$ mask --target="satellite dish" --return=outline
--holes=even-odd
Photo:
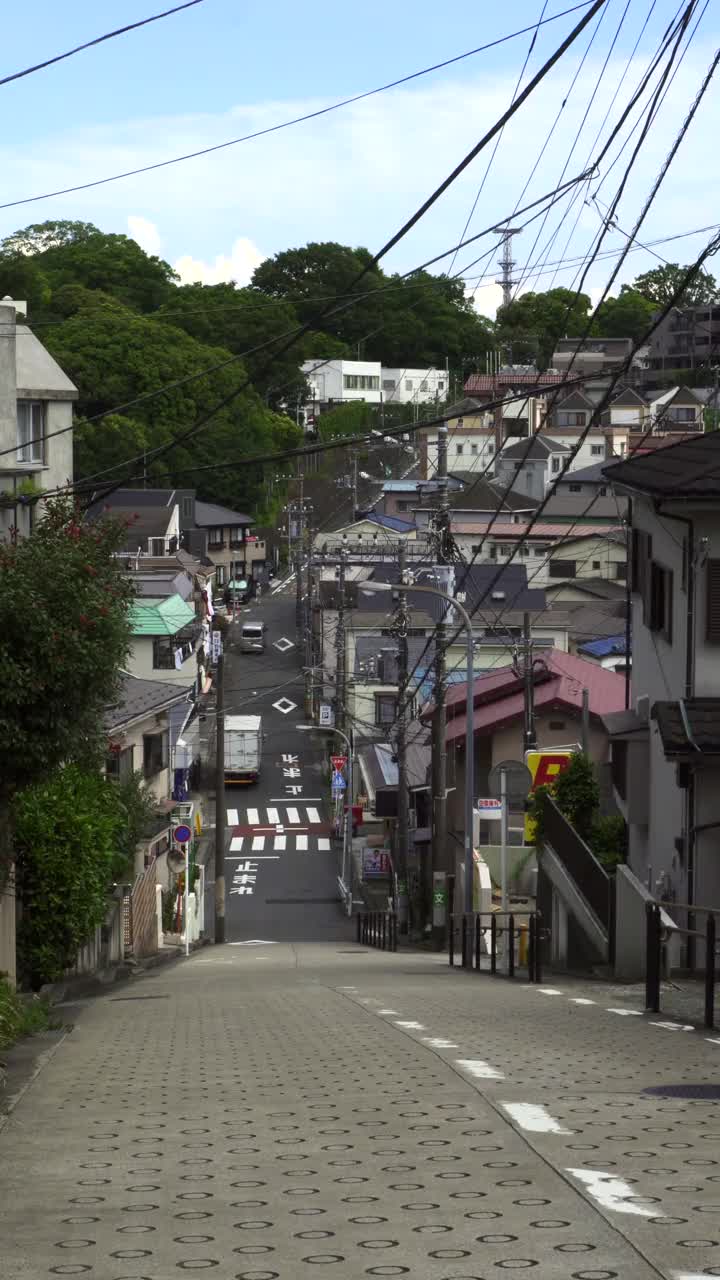
[[[168,852],[167,857],[167,863],[169,870],[175,873],[179,873],[185,870],[185,855],[181,848],[177,846],[172,846]]]
[[[530,771],[523,762],[509,760],[500,762],[491,769],[488,778],[488,789],[492,797],[501,798],[501,778],[504,771],[506,779],[506,795],[509,802],[524,802],[532,787],[533,780]]]

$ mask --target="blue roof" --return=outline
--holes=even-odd
[[[415,523],[402,520],[396,517],[381,515],[373,512],[364,518],[369,522],[374,523],[397,532],[410,532],[416,528]]]
[[[587,654],[593,657],[600,658],[615,655],[624,655],[626,651],[626,640],[624,635],[619,635],[602,638],[578,646],[578,654]]]

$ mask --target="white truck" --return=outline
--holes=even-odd
[[[262,748],[262,724],[261,717],[257,715],[225,715],[224,768],[225,782],[227,786],[252,784],[257,782],[260,772]]]

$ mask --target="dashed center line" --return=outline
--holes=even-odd
[[[522,1130],[529,1132],[540,1133],[548,1133],[567,1136],[571,1136],[574,1131],[564,1127],[551,1115],[543,1105],[520,1102],[500,1102],[501,1106]]]
[[[604,1208],[622,1213],[645,1217],[660,1218],[666,1216],[658,1211],[657,1206],[647,1207],[642,1202],[642,1197],[636,1196],[631,1187],[627,1182],[606,1171],[569,1168],[565,1171],[586,1187],[588,1194]]]
[[[485,1061],[481,1060],[458,1059],[455,1063],[461,1070],[476,1079],[501,1080],[505,1079],[504,1075]]]

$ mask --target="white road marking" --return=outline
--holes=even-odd
[[[296,845],[297,851],[302,852],[306,852],[308,848],[308,837],[305,835],[298,835],[296,838]]]
[[[423,1030],[427,1029],[423,1025],[415,1021],[404,1021],[396,1021],[395,1025],[404,1029]]]
[[[594,1000],[587,998],[571,998],[569,1002],[579,1005],[593,1005],[596,1003]]]
[[[288,823],[291,825],[300,825],[300,814],[298,808],[287,807]]]
[[[641,1198],[636,1195],[628,1183],[607,1171],[569,1168],[565,1170],[587,1188],[588,1194],[604,1208],[631,1215],[656,1218],[665,1217],[655,1206],[647,1207],[638,1202]]]
[[[558,996],[564,994],[559,989],[547,988],[537,988],[538,992],[541,994],[551,996]]]
[[[286,847],[286,837],[283,835],[279,835],[274,837],[274,843],[273,847],[275,851],[285,851]]]
[[[284,697],[272,704],[273,708],[285,715],[296,708],[298,704],[296,704],[286,697]]]
[[[462,1070],[476,1079],[491,1079],[501,1080],[505,1078],[503,1074],[486,1062],[482,1060],[471,1060],[461,1059],[456,1061],[456,1065]]]
[[[275,808],[267,808],[268,822],[274,825],[280,823],[279,811]]]
[[[239,824],[239,815],[237,809],[232,808],[227,810],[227,822],[229,826],[235,826]]]
[[[675,1031],[690,1032],[694,1030],[694,1026],[687,1024],[683,1024],[667,1021],[653,1021],[650,1025],[656,1026],[671,1031]]]
[[[643,1016],[641,1011],[624,1008],[607,1008],[607,1012],[613,1013],[619,1016]]]
[[[705,1037],[706,1041],[713,1044],[717,1044],[720,1045],[720,1039]]]
[[[258,862],[262,860],[280,860],[278,855],[265,855],[264,853],[259,855],[253,855],[253,861]],[[247,855],[241,854],[237,854],[233,855],[227,855],[225,860],[228,861],[237,858],[245,859]]]
[[[510,1117],[522,1129],[528,1132],[553,1134],[571,1136],[573,1131],[562,1126],[547,1110],[544,1105],[519,1102],[504,1102],[500,1104]]]
[[[244,841],[244,837],[232,837],[230,844],[230,852],[240,852],[242,849]]]
[[[377,1010],[380,1015],[393,1016],[397,1016],[398,1011],[392,1009],[385,1008]]]
[[[259,824],[259,810],[255,808],[247,808],[247,819],[249,825],[255,825]]]
[[[432,1047],[437,1048],[454,1048],[458,1047],[456,1043],[439,1037],[423,1037],[423,1040]]]
[[[319,812],[316,808],[307,808],[306,812],[307,812],[309,822],[312,824],[319,824],[321,820]]]
[[[234,946],[262,946],[277,945],[276,941],[262,940],[253,939],[255,940],[250,940],[238,942],[233,942],[228,945]]]
[[[327,838],[318,838],[318,847],[319,851],[330,851],[330,840]]]
[[[258,851],[262,851],[264,848],[265,840],[265,836],[254,836],[252,843],[252,848],[253,852]]]

